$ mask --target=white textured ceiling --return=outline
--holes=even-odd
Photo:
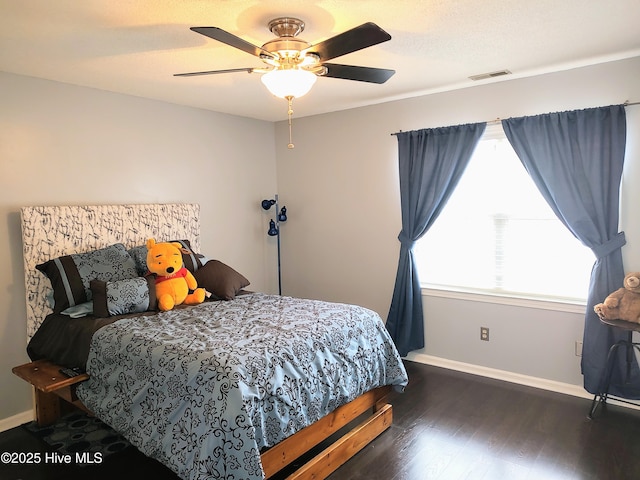
[[[300,37],[313,44],[371,20],[393,36],[390,41],[331,60],[336,63],[394,69],[397,73],[383,85],[320,77],[310,93],[294,102],[295,117],[305,116],[475,85],[468,76],[506,69],[514,75],[481,82],[500,81],[640,55],[640,0],[267,0],[0,0],[0,70],[9,72],[276,122],[286,118],[286,102],[271,96],[260,81],[259,74],[238,73],[193,77],[173,77],[174,73],[263,66],[258,58],[188,30],[193,26],[216,26],[259,46],[274,37],[265,25],[274,17],[289,16],[301,18],[307,25]]]

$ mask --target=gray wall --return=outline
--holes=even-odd
[[[282,226],[282,261],[284,294],[362,304],[387,317],[399,254],[400,211],[397,172],[397,147],[392,132],[603,105],[640,100],[640,58],[546,75],[507,81],[314,117],[294,118],[295,150],[287,150],[288,132],[286,122],[268,123],[8,74],[0,74],[0,217],[0,247],[12,265],[0,281],[0,421],[29,411],[31,404],[30,388],[10,373],[11,367],[27,361],[23,274],[18,211],[22,205],[194,201],[202,205],[202,251],[228,263],[249,277],[255,290],[276,292],[275,241],[265,236],[266,218],[258,203],[277,192],[289,211],[289,221]],[[580,386],[579,358],[574,356],[574,343],[582,336],[582,315],[572,310],[551,310],[531,305],[506,305],[474,299],[425,296],[426,347],[417,357],[475,365]],[[632,188],[640,181],[640,107],[629,107],[627,157],[622,196],[622,225],[629,241],[623,252],[627,270],[640,270],[640,219],[632,208],[640,203],[640,192]],[[479,342],[479,325],[491,327],[491,342]],[[180,170],[179,181],[164,172]]]
[[[274,133],[274,124],[26,77],[0,73],[0,248],[7,265],[0,280],[0,421],[29,410],[32,404],[30,387],[11,373],[12,367],[28,361],[26,354],[25,294],[19,213],[20,206],[33,205],[194,202],[201,204],[202,252],[235,267],[250,280],[255,290],[277,292],[273,251],[265,240],[265,219],[259,202],[276,191]]]
[[[290,219],[283,231],[283,290],[287,294],[358,303],[373,309],[386,319],[391,299],[399,254],[400,206],[397,172],[397,144],[393,132],[600,106],[640,100],[640,57],[522,79],[510,79],[469,88],[312,117],[293,119],[295,150],[287,150],[288,129],[286,122],[277,123],[276,140],[279,191],[281,199],[290,209]],[[486,299],[434,297],[425,293],[424,302],[426,347],[412,358],[467,364],[574,385],[583,384],[574,342],[582,339],[584,308],[561,309],[528,302],[512,305]],[[640,180],[640,106],[627,107],[628,129],[627,157],[622,196],[622,227],[626,232],[628,244],[622,249],[627,270],[640,270],[640,218],[633,210],[640,202],[640,192],[636,187]],[[481,342],[479,338],[480,325],[491,327],[491,342]]]

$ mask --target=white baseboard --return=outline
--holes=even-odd
[[[29,410],[4,419],[0,419],[0,433],[10,429],[32,421],[34,418],[33,410]]]
[[[535,377],[515,373],[447,359],[419,353],[409,353],[405,358],[408,360],[476,375],[532,387],[587,399],[593,399],[594,395],[588,392],[581,386]],[[607,403],[629,408],[640,409],[640,406],[617,401],[613,398],[608,398]]]

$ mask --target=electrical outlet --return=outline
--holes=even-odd
[[[489,341],[489,328],[487,327],[481,327],[480,330],[480,339],[484,341]]]
[[[576,341],[575,344],[575,355],[578,356],[582,356],[583,341]]]

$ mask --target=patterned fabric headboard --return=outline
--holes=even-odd
[[[144,244],[149,237],[161,241],[187,239],[195,252],[200,252],[200,206],[196,204],[132,204],[126,205],[66,206],[22,207],[21,218],[25,276],[27,316],[27,337],[31,338],[51,309],[47,302],[47,295],[51,290],[50,281],[35,266],[51,259],[64,255],[87,252],[116,243],[123,243],[127,249]]]

